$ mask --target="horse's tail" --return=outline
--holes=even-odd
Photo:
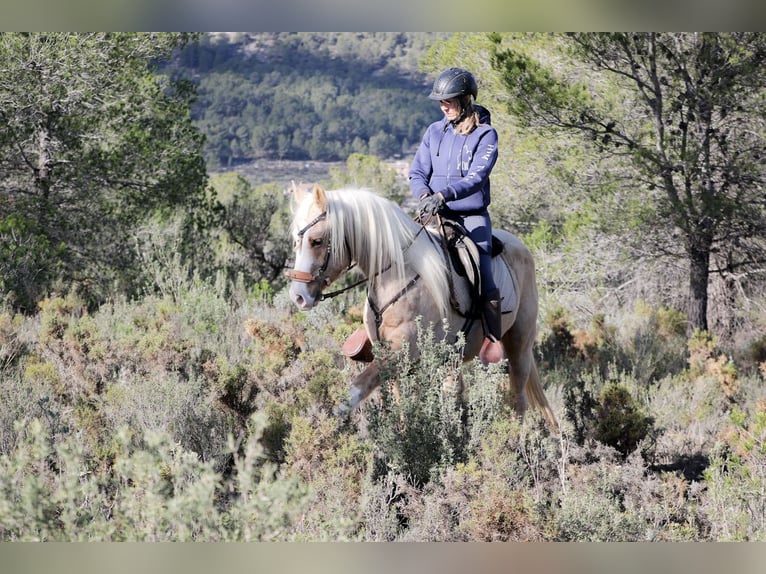
[[[526,393],[528,401],[531,405],[540,409],[549,426],[551,432],[558,436],[560,433],[560,428],[556,417],[543,391],[535,361],[533,360],[531,365],[529,378],[526,387]]]

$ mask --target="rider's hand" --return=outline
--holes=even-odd
[[[444,206],[445,200],[441,193],[436,193],[421,197],[418,207],[418,213],[421,218],[428,217],[432,217],[439,213]]]

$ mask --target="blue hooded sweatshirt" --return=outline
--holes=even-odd
[[[445,118],[430,125],[427,129],[411,165],[409,176],[410,188],[414,198],[418,199],[424,194],[431,192],[439,192],[444,196],[447,209],[457,213],[485,213],[490,202],[490,174],[497,159],[498,147],[498,138],[496,130],[489,124],[490,118],[489,113],[485,108],[476,105],[482,123],[468,135],[457,134],[453,125]]]

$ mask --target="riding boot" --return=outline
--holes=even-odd
[[[480,362],[485,366],[490,363],[497,363],[503,361],[506,357],[504,348],[501,341],[502,335],[502,328],[501,324],[502,318],[500,303],[499,290],[495,290],[483,298],[483,307],[484,329],[485,335],[479,355]]]

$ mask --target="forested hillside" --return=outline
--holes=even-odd
[[[766,541],[766,224],[764,144],[766,132],[766,34],[689,32],[577,34],[350,34],[2,33],[0,42],[0,541]],[[385,363],[382,388],[348,416],[338,416],[353,379],[364,367],[340,353],[344,340],[361,325],[367,289],[361,284],[304,312],[288,297],[284,273],[293,255],[291,196],[285,187],[242,165],[278,158],[335,159],[319,183],[327,188],[368,187],[409,209],[407,181],[386,160],[400,153],[403,166],[437,107],[425,97],[434,72],[455,64],[473,70],[500,141],[500,158],[492,173],[492,222],[518,235],[534,257],[540,305],[534,353],[542,383],[562,430],[554,436],[534,409],[521,421],[507,407],[502,370],[461,361],[461,345],[435,341],[429,328],[419,333],[419,362],[380,346]],[[352,286],[360,276],[353,268],[328,289]]]
[[[275,33],[210,34],[185,49],[178,59],[179,73],[190,73],[198,87],[199,99],[193,108],[195,121],[207,138],[205,153],[212,165],[227,166],[256,159],[303,159],[341,161],[352,153],[370,153],[383,158],[405,155],[419,142],[422,127],[438,112],[424,96],[428,89],[428,81],[418,69],[418,63],[429,45],[445,35],[434,33]]]

